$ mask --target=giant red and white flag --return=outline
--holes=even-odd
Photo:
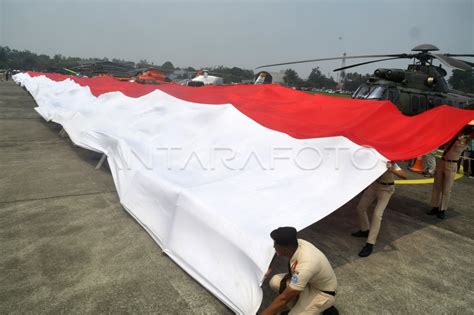
[[[28,72],[18,74],[13,78],[31,93],[38,105],[36,110],[44,119],[61,124],[76,145],[106,154],[121,203],[125,208],[146,230],[166,253],[194,278],[237,313],[256,314],[262,299],[261,282],[274,252],[269,232],[280,226],[294,226],[300,230],[328,215],[354,197],[385,171],[385,161],[413,158],[431,151],[446,142],[474,118],[474,112],[441,106],[414,117],[403,116],[391,102],[354,100],[308,94],[275,85],[212,86],[193,88],[172,84],[153,86],[117,81],[111,78],[85,78]]]

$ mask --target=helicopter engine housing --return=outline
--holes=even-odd
[[[374,75],[376,77],[383,79],[385,79],[396,82],[402,82],[405,78],[405,74],[404,70],[398,69],[391,69],[379,68],[375,70]]]
[[[404,71],[400,69],[390,69],[386,71],[385,75],[387,79],[393,81],[398,82],[402,82],[405,78],[405,71]]]

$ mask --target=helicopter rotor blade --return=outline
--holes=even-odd
[[[351,65],[339,68],[333,70],[334,72],[344,70],[346,69],[355,67],[368,64],[384,61],[399,59],[411,58],[409,57],[394,57],[392,58],[388,58],[375,60],[361,63]]]
[[[440,54],[432,54],[430,53],[429,55],[437,59],[442,63],[447,66],[461,70],[469,71],[472,70],[472,66],[465,62],[458,59],[452,58],[448,56]]]
[[[474,57],[474,54],[453,54],[445,53],[447,54],[442,54],[442,55],[450,57]]]
[[[474,54],[452,54],[446,53],[448,54],[443,54],[444,56],[453,57],[474,57]],[[456,58],[454,58],[461,61],[471,66],[472,67],[474,67],[474,63],[469,61],[463,60]]]
[[[463,62],[471,66],[472,67],[474,67],[474,63],[472,62],[471,62],[464,60],[458,59],[458,60]]]
[[[388,54],[386,55],[367,55],[355,56],[337,57],[325,58],[296,61],[286,62],[273,64],[263,65],[256,68],[254,69],[260,69],[260,68],[277,66],[294,64],[305,63],[321,61],[339,60],[344,59],[352,59],[373,58],[391,57],[404,58],[409,58],[407,54]]]

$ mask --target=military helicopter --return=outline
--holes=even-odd
[[[406,70],[381,68],[375,70],[374,74],[352,94],[352,98],[358,99],[381,100],[389,100],[399,108],[401,112],[407,115],[414,115],[443,104],[468,109],[474,109],[474,94],[466,93],[449,88],[445,78],[447,72],[441,65],[465,71],[472,71],[474,63],[452,57],[474,57],[474,54],[434,54],[440,49],[430,44],[421,44],[412,49],[413,53],[378,55],[349,56],[317,59],[306,60],[265,65],[255,68],[258,69],[268,67],[301,63],[345,59],[370,58],[384,58],[337,68],[333,71],[339,71],[367,64],[396,59],[414,59],[413,64],[410,64]],[[432,65],[434,58],[440,62],[439,66]]]

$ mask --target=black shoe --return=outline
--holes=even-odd
[[[322,312],[322,315],[339,315],[339,313],[335,306],[331,306],[331,307],[327,309]]]
[[[440,219],[444,219],[445,217],[445,210],[442,210],[437,213],[437,217]]]
[[[434,207],[428,212],[426,213],[429,215],[437,215],[440,211],[438,207]]]
[[[373,249],[373,244],[371,244],[367,243],[362,249],[359,253],[358,255],[361,257],[366,257],[370,255],[372,253]]]
[[[365,231],[359,230],[359,231],[351,233],[352,236],[355,237],[368,237],[369,233],[369,230]]]

